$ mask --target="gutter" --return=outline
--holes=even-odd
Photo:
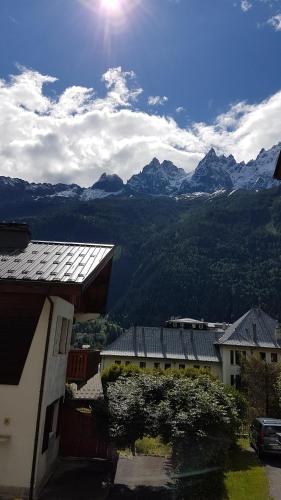
[[[35,480],[37,453],[40,427],[41,413],[43,398],[44,387],[46,370],[47,366],[47,362],[49,346],[50,341],[51,327],[53,316],[54,304],[51,298],[48,295],[46,298],[50,304],[50,309],[45,347],[42,370],[40,387],[38,409],[36,423],[36,427],[34,443],[32,465],[30,482],[29,493],[29,500],[33,500]]]

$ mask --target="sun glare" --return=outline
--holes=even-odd
[[[103,8],[109,11],[115,12],[119,10],[121,6],[120,4],[120,0],[102,0],[101,4]]]

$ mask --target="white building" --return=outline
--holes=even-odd
[[[0,224],[0,427],[0,498],[18,498],[31,500],[36,497],[48,478],[54,466],[59,451],[59,410],[64,397],[67,360],[74,314],[91,315],[104,312],[113,253],[113,247],[104,245],[31,241],[28,226],[21,224]]]
[[[103,369],[115,364],[119,365],[132,363],[142,368],[163,368],[161,369],[191,367],[208,369],[226,384],[233,385],[239,385],[239,379],[241,358],[256,355],[261,359],[270,363],[281,361],[281,341],[277,322],[259,308],[253,308],[224,330],[220,328],[200,329],[201,322],[195,323],[196,327],[188,329],[184,328],[134,327],[124,333],[101,353]]]

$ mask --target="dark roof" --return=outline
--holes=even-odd
[[[21,281],[76,283],[84,283],[90,275],[94,273],[100,266],[105,264],[113,256],[113,246],[109,245],[80,243],[49,242],[47,241],[32,241],[23,249],[8,249],[0,248],[0,282],[6,280]]]
[[[219,344],[234,345],[238,346],[267,347],[269,348],[274,347],[281,347],[281,343],[276,340],[275,332],[277,321],[264,312],[261,308],[256,307],[251,309],[234,323],[226,329],[225,333],[219,338]]]
[[[110,345],[101,352],[101,355],[116,356],[136,356],[140,357],[161,359],[162,358],[194,361],[211,362],[220,362],[219,352],[214,343],[218,341],[220,334],[217,332],[202,330],[184,330],[171,328],[149,327],[138,327],[130,329],[119,337]]]
[[[103,396],[103,390],[100,373],[98,371],[98,373],[88,380],[86,384],[79,389],[78,389],[76,384],[72,382],[71,386],[73,391],[73,395],[74,399],[85,400],[93,400],[104,397]]]

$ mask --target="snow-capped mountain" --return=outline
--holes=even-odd
[[[155,158],[147,165],[146,165],[140,173],[132,176],[128,181],[126,187],[128,189],[139,194],[160,195],[172,195],[178,193],[182,183],[186,179],[190,177],[183,169],[176,166],[171,162],[165,160],[161,164],[157,158]]]
[[[272,178],[275,164],[278,154],[281,149],[281,142],[268,150],[262,149],[255,160],[251,160],[247,163],[237,163],[233,156],[217,155],[213,147],[199,163],[194,172],[188,173],[183,169],[166,160],[161,163],[155,158],[138,173],[134,175],[124,184],[123,180],[116,174],[109,175],[104,172],[97,182],[88,188],[82,188],[76,184],[66,185],[68,184],[30,183],[20,179],[0,176],[0,202],[11,201],[40,200],[45,198],[78,199],[85,201],[100,198],[113,197],[143,196],[170,196],[187,195],[191,193],[214,193],[222,190],[251,189],[266,189],[281,184]]]
[[[122,194],[124,189],[124,183],[122,179],[118,175],[114,174],[110,175],[103,173],[97,182],[92,185],[92,187],[84,189],[80,197],[83,200],[87,200],[107,197],[110,196],[114,196]]]
[[[19,201],[21,200],[36,199],[47,197],[54,197],[58,196],[69,197],[79,197],[84,189],[74,183],[69,185],[60,183],[59,184],[41,183],[32,183],[16,178],[0,176],[0,197],[2,201],[9,200],[14,197]]]
[[[225,190],[233,189],[233,181],[230,174],[230,169],[233,165],[237,165],[235,160],[232,155],[228,157],[223,156],[217,156],[213,147],[204,158],[199,163],[190,179],[184,179],[180,187],[180,193],[197,192],[213,192],[222,189],[227,189]]]

